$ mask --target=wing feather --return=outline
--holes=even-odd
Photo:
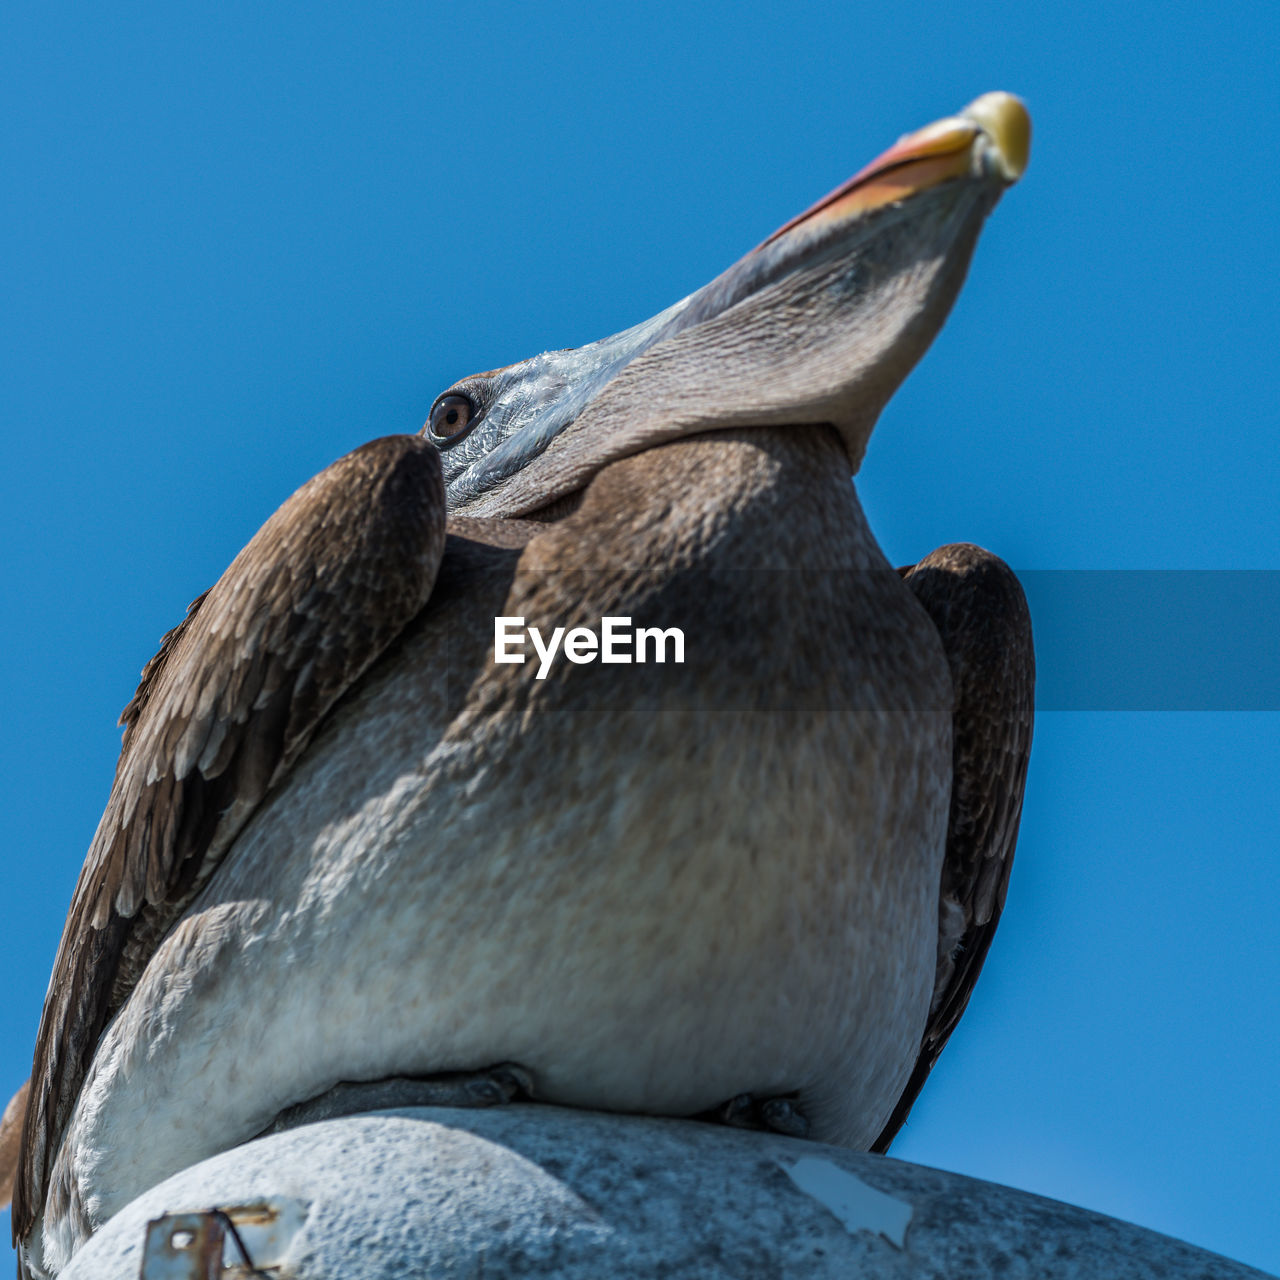
[[[438,452],[420,437],[390,436],[361,446],[309,481],[272,516],[210,591],[193,601],[184,620],[164,636],[121,717],[124,733],[113,787],[76,887],[57,955],[38,1033],[12,1215],[15,1240],[25,1238],[43,1202],[50,1167],[103,1030],[138,979],[155,948],[213,871],[256,806],[289,770],[335,702],[372,665],[428,600],[442,558],[445,536],[445,500]]]
[[[999,558],[971,544],[954,544],[936,550],[918,564],[899,571],[937,626],[947,656],[955,693],[953,720],[953,785],[940,895],[940,941],[935,989],[918,1059],[902,1096],[872,1150],[886,1152],[966,1008],[991,943],[1005,901],[1020,819],[1031,744],[1034,704],[1034,657],[1030,619],[1024,595],[1014,574]]]

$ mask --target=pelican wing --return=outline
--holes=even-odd
[[[1032,735],[1034,680],[1034,659],[1029,612],[1020,585],[1011,570],[995,556],[968,543],[939,548],[915,566],[899,571],[933,620],[942,639],[954,686],[952,795],[940,895],[938,966],[932,1003],[917,1061],[901,1098],[872,1150],[886,1152],[967,1006],[995,932],[1005,900],[1020,819]]]
[[[166,635],[121,718],[125,731],[112,791],[78,880],[57,954],[38,1033],[13,1204],[14,1238],[25,1237],[42,1206],[52,1162],[105,1026],[126,999],[163,937],[199,892],[255,809],[288,772],[337,700],[365,673],[428,601],[445,543],[445,499],[438,451],[419,436],[389,436],[357,448],[304,485],[272,516],[213,587],[191,605],[184,621]]]

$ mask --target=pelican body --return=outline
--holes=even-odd
[[[534,1098],[575,1106],[685,1117],[748,1099],[787,1099],[814,1139],[884,1150],[964,1008],[1000,911],[1018,822],[1031,728],[1030,630],[1017,582],[996,558],[971,546],[947,547],[902,573],[885,561],[850,484],[878,412],[933,338],[959,289],[982,221],[1027,160],[1027,115],[1007,94],[992,95],[908,138],[691,297],[612,339],[464,379],[439,396],[422,434],[374,440],[336,463],[290,498],[160,647],[129,707],[117,779],[73,900],[42,1019],[16,1174],[13,1223],[25,1275],[56,1276],[93,1231],[139,1193],[181,1168],[253,1137],[307,1101],[359,1082],[426,1080],[514,1063]],[[517,616],[548,634],[617,617],[685,633],[685,662],[519,664],[494,662],[494,619]]]

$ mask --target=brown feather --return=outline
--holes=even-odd
[[[26,1237],[41,1207],[52,1161],[105,1025],[128,996],[156,946],[208,878],[255,806],[290,768],[336,701],[371,666],[428,600],[444,550],[445,504],[439,457],[434,447],[420,437],[392,436],[361,446],[302,487],[272,516],[212,589],[192,603],[183,622],[165,635],[120,720],[125,730],[113,788],[77,885],[55,963],[37,1041],[11,1216],[15,1240]]]
[[[962,930],[955,949],[939,956],[937,983],[918,1059],[900,1099],[872,1150],[887,1151],[966,1008],[990,946],[1005,900],[1021,813],[1031,743],[1034,702],[1034,662],[1030,618],[1023,592],[1014,574],[999,558],[971,544],[952,544],[899,571],[931,617],[943,641],[954,686],[953,788],[939,902],[961,912]]]
[[[0,1118],[0,1209],[7,1207],[10,1203],[19,1159],[22,1124],[26,1109],[30,1082],[26,1081],[10,1100]]]

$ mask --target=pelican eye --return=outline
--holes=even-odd
[[[431,437],[442,446],[451,445],[466,435],[476,415],[476,407],[468,397],[457,394],[448,394],[441,397],[432,408],[426,425]]]

